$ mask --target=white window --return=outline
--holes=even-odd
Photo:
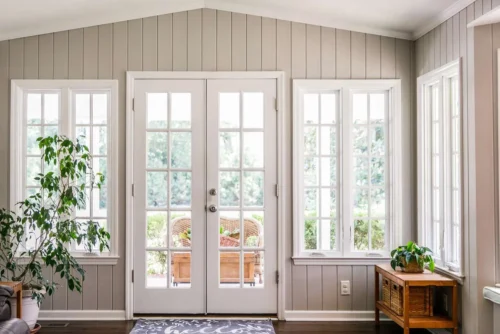
[[[39,173],[46,173],[48,167],[41,163],[41,153],[38,147],[37,138],[58,134],[74,139],[79,138],[88,146],[93,157],[93,173],[101,172],[105,177],[105,183],[101,189],[87,189],[87,208],[76,210],[74,218],[97,221],[111,233],[110,251],[99,255],[114,259],[118,253],[117,236],[117,161],[117,112],[118,108],[117,89],[117,82],[112,80],[14,80],[12,84],[11,161],[11,183],[10,196],[11,206],[38,191],[34,178]],[[70,245],[72,253],[84,255],[85,251],[82,245]]]
[[[433,249],[437,266],[455,272],[461,272],[462,254],[462,183],[461,160],[461,125],[460,64],[458,60],[418,78],[418,181],[419,203],[418,207],[419,237],[419,243]]]
[[[352,258],[387,257],[392,247],[398,240],[400,217],[400,147],[400,80],[294,80],[294,256],[296,264],[309,258]]]

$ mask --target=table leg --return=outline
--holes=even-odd
[[[17,318],[21,319],[22,317],[22,290],[18,290],[16,296],[17,301],[16,310],[17,314]]]
[[[452,317],[454,328],[453,327],[453,332],[454,334],[458,334],[458,287],[456,283],[456,281],[453,287],[453,296],[452,301],[453,305],[452,310]]]
[[[377,306],[377,301],[378,301],[380,296],[379,287],[379,274],[375,267],[375,323],[378,327],[380,324],[380,311]]]
[[[404,288],[404,299],[403,303],[404,329],[404,334],[410,334],[409,323],[409,306],[410,288],[408,282],[406,282]]]

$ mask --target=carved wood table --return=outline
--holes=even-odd
[[[380,311],[384,312],[387,316],[404,329],[404,334],[410,334],[410,328],[431,329],[436,329],[445,328],[452,329],[454,334],[458,334],[458,287],[456,281],[438,274],[427,271],[423,273],[406,273],[399,271],[394,271],[389,264],[375,266],[375,315],[376,325],[380,325]],[[452,287],[452,317],[440,315],[422,316],[418,316],[410,317],[410,287],[429,287],[431,286],[445,286]],[[380,276],[389,280],[403,288],[403,314],[399,315],[380,300]]]

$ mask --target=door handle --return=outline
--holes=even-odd
[[[217,212],[218,209],[217,208],[215,205],[210,205],[208,208],[210,212],[214,213]]]

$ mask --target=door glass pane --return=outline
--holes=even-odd
[[[171,208],[182,207],[191,207],[191,172],[171,172],[172,179],[171,180],[171,189],[170,193],[171,195]]]
[[[103,126],[95,126],[97,127],[93,127],[93,145],[92,154],[97,155],[106,155],[107,153],[107,127]]]
[[[191,93],[172,93],[171,96],[171,128],[191,128]]]
[[[168,251],[146,251],[146,288],[166,288],[168,284]]]
[[[244,288],[264,288],[264,270],[265,260],[264,251],[249,251],[245,253],[244,278],[245,276]]]
[[[147,128],[167,128],[168,120],[168,116],[167,112],[168,108],[168,93],[147,93]]]
[[[171,132],[171,141],[172,139],[171,148],[171,168],[191,168],[191,132]]]
[[[243,134],[244,147],[243,158],[243,168],[260,168],[264,167],[264,136],[263,132],[247,132]]]
[[[146,164],[147,168],[168,168],[168,132],[147,132],[146,137],[146,146],[147,162]]]
[[[146,247],[167,247],[167,240],[168,224],[167,226],[168,212],[152,211],[148,211],[147,214]]]
[[[44,123],[47,124],[56,124],[58,123],[59,115],[59,95],[57,94],[44,94]]]
[[[147,195],[146,193],[147,201],[147,206],[153,208],[167,208],[168,179],[168,172],[146,172],[147,190]]]
[[[42,106],[41,98],[41,94],[40,94],[31,93],[27,94],[27,124],[41,124],[42,115],[41,114],[41,104]]]
[[[219,124],[220,128],[240,128],[240,93],[220,93],[219,98]]]
[[[191,252],[187,252],[171,252],[172,260],[172,280],[171,287],[176,288],[191,288]]]
[[[255,93],[243,93],[243,128],[263,128],[264,124],[264,94],[260,92]]]
[[[221,168],[240,168],[240,132],[220,132],[219,137],[219,155],[220,159],[219,163]]]
[[[190,248],[192,244],[192,229],[191,212],[189,211],[182,212],[178,211],[171,211],[170,215],[171,237],[171,241],[170,243],[172,247],[181,248]]]
[[[245,211],[244,214],[243,226],[244,234],[244,247],[264,247],[264,211]]]
[[[221,211],[219,221],[219,241],[220,247],[225,248],[232,248],[239,247],[241,243],[241,238],[240,211]]]
[[[219,252],[220,265],[219,268],[219,280],[221,288],[240,288],[241,276],[240,256],[240,252]]]
[[[224,206],[229,207],[239,206],[240,202],[240,172],[220,172],[220,206]]]
[[[264,204],[264,172],[244,172],[244,189],[243,187],[244,206],[248,207],[263,206]]]

